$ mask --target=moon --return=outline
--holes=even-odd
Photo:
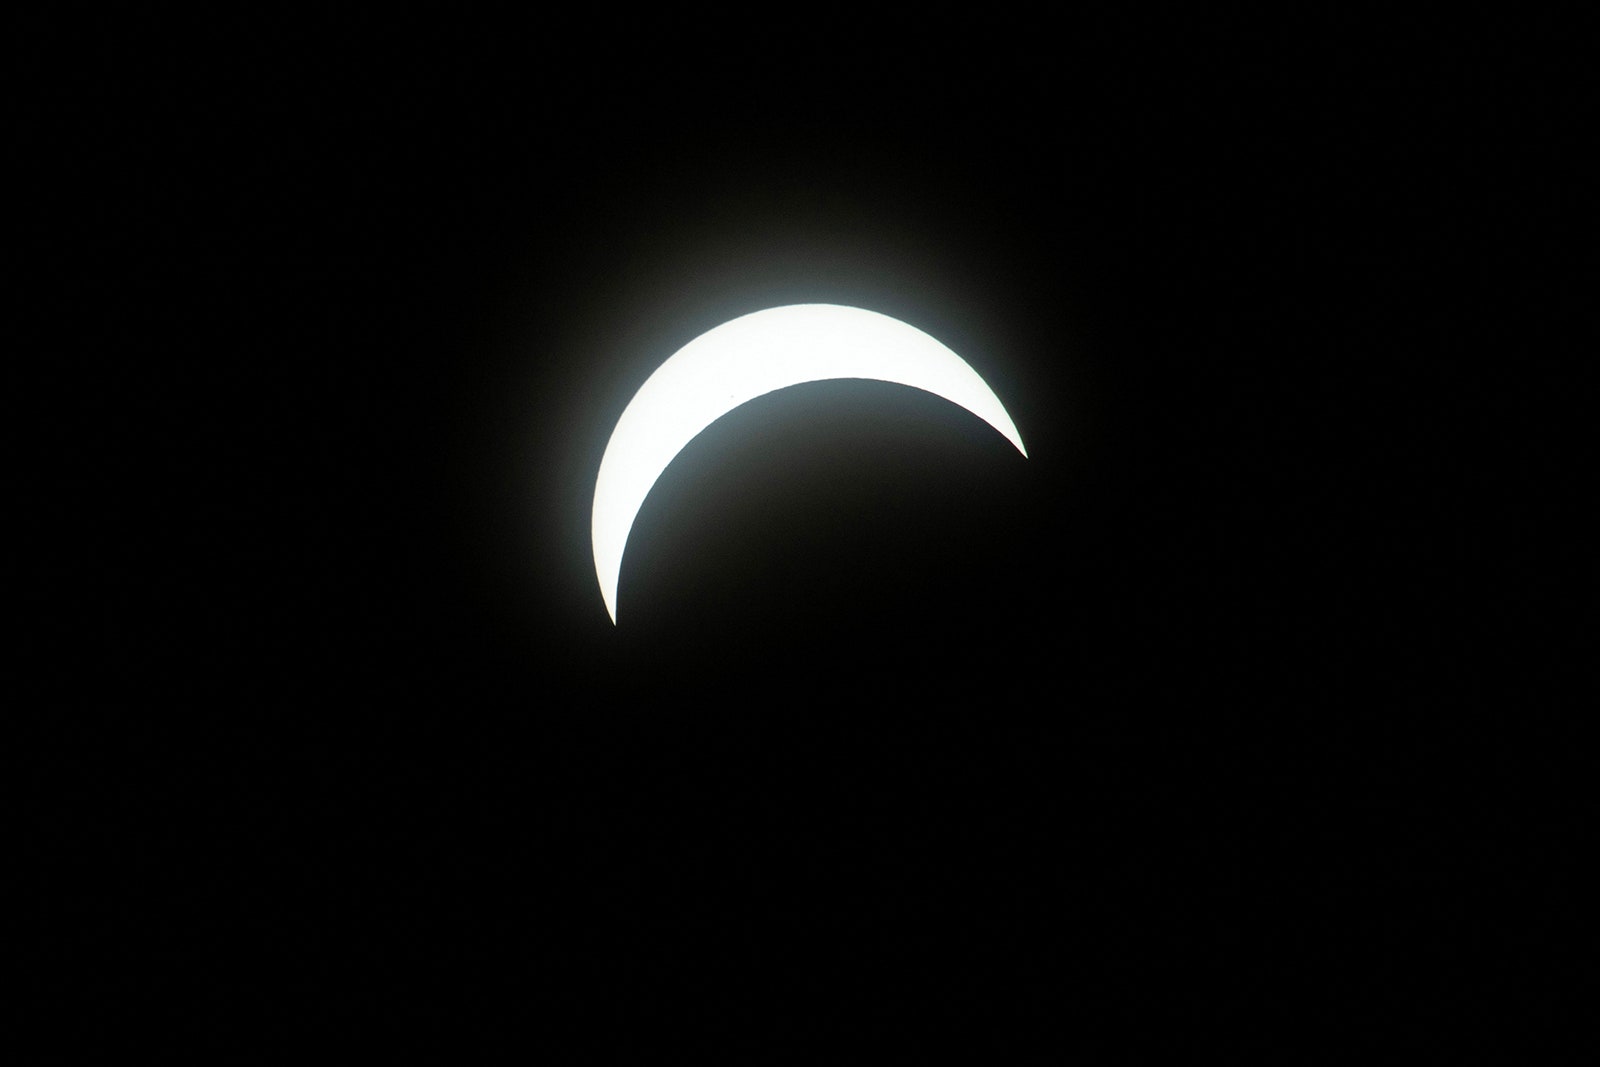
[[[592,517],[592,544],[596,573],[608,614],[616,625],[618,587],[624,550],[634,521],[650,489],[675,456],[704,429],[736,407],[765,394],[797,384],[836,379],[869,379],[901,384],[935,394],[975,414],[1007,438],[1026,457],[1024,442],[999,399],[972,367],[934,337],[892,317],[861,308],[824,304],[800,304],[765,309],[736,318],[695,338],[666,360],[644,383],[621,414],[602,457],[595,488]]]

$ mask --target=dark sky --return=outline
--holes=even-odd
[[[359,1041],[490,1042],[568,1062],[705,1049],[756,1061],[787,1050],[970,1044],[1004,1060],[1154,1047],[1307,1050],[1341,1039],[1409,1042],[1486,1004],[1521,1003],[1518,970],[1486,971],[1446,997],[1429,977],[1520,944],[1456,894],[1532,846],[1493,787],[1529,769],[1491,741],[1511,646],[1493,639],[1517,604],[1518,531],[1556,505],[1490,508],[1532,448],[1501,430],[1523,414],[1502,381],[1519,309],[1549,277],[1503,270],[1514,195],[1488,177],[1498,162],[1565,132],[1503,87],[1528,60],[1514,37],[1355,25],[882,24],[844,12],[710,28],[616,21],[44,28],[23,134],[48,166],[33,198],[63,306],[38,336],[67,371],[68,414],[48,431],[81,514],[44,569],[85,590],[53,632],[80,650],[40,692],[72,724],[86,787],[59,816],[82,836],[70,939],[98,960],[93,995],[183,1035],[218,1028],[243,1047],[317,1023]],[[993,385],[1030,448],[1026,461],[976,417],[922,393],[874,382],[799,386],[739,408],[689,445],[657,484],[635,524],[621,578],[622,626],[608,621],[589,558],[589,502],[608,432],[645,376],[685,342],[737,314],[813,300],[885,311],[945,341]]]

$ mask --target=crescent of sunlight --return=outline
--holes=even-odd
[[[888,316],[857,308],[820,303],[770,308],[736,318],[694,339],[665,361],[644,383],[621,414],[601,461],[593,501],[592,540],[596,573],[608,613],[615,624],[622,558],[631,527],[651,487],[678,452],[714,421],[742,404],[776,390],[808,382],[838,379],[870,379],[900,384],[933,393],[975,414],[1005,436],[1026,457],[1027,453],[1016,427],[993,391],[965,361],[930,335]]]

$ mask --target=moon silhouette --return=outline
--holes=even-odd
[[[651,487],[676,455],[705,428],[735,408],[766,393],[802,383],[838,379],[869,379],[901,384],[935,394],[975,414],[1001,433],[1026,457],[1023,441],[1003,405],[975,370],[942,343],[910,325],[880,313],[840,305],[804,304],[771,308],[738,317],[695,338],[664,362],[644,383],[626,407],[612,433],[599,468],[592,512],[592,539],[595,568],[607,611],[615,625],[622,558],[631,527]]]

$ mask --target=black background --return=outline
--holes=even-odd
[[[1571,283],[1544,253],[1538,213],[1563,204],[1541,177],[1576,134],[1522,90],[1541,67],[1527,38],[1501,28],[1346,24],[876,19],[843,10],[690,24],[675,18],[44,25],[25,34],[23,127],[46,319],[29,339],[63,383],[40,440],[49,511],[68,526],[36,558],[49,587],[31,697],[63,741],[40,760],[47,885],[66,916],[50,928],[80,1032],[116,1035],[136,1019],[181,1044],[204,1033],[241,1050],[314,1032],[385,1047],[487,1045],[556,1059],[654,1058],[691,1049],[750,1060],[958,1046],[1001,1058],[1139,1055],[1154,1047],[1315,1055],[1340,1046],[1409,1047],[1547,1010],[1533,988],[1544,920],[1572,903],[1562,879],[1541,874],[1566,832],[1522,807],[1563,727],[1541,678],[1576,642],[1536,604],[1537,531],[1566,505],[1517,490],[1545,447],[1526,437],[1527,315]],[[648,372],[693,336],[748,310],[810,300],[871,307],[928,331],[966,358],[998,392],[1030,448],[1027,460],[968,412],[879,382],[798,386],[739,408],[688,446],[657,484],[632,530],[614,628],[593,579],[587,511],[609,429]]]

